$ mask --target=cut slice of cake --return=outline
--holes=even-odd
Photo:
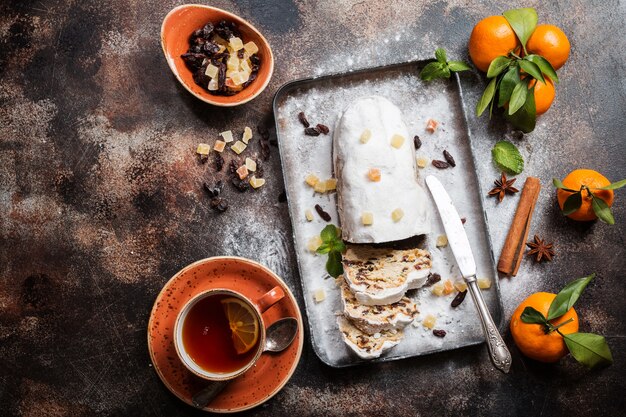
[[[380,357],[383,353],[397,345],[403,337],[403,331],[394,329],[387,330],[370,335],[363,332],[356,327],[344,316],[337,316],[337,322],[343,337],[344,342],[362,359],[372,359]]]
[[[345,280],[358,302],[365,305],[384,305],[396,303],[402,299],[406,291],[424,286],[431,269],[431,256],[427,251],[420,249],[397,250],[359,245],[349,245],[342,259]]]
[[[418,313],[417,307],[415,303],[407,297],[402,297],[398,302],[387,305],[382,305],[368,306],[359,303],[355,296],[350,290],[345,280],[341,286],[343,310],[345,316],[350,319],[353,325],[365,333],[372,335],[386,330],[397,329],[401,329],[412,322]]]

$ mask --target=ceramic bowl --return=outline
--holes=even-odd
[[[177,7],[170,11],[163,21],[161,29],[161,45],[167,61],[170,68],[180,83],[192,94],[199,99],[207,103],[218,106],[227,107],[236,106],[247,102],[258,96],[268,85],[272,75],[274,65],[272,52],[269,43],[255,27],[245,20],[229,12],[211,6],[192,4],[185,4]],[[258,54],[261,62],[257,77],[251,84],[233,96],[225,96],[213,95],[194,82],[192,71],[188,69],[181,55],[187,52],[189,45],[188,40],[193,31],[202,27],[208,22],[216,24],[223,20],[232,21],[239,27],[244,43],[253,40],[259,49]]]

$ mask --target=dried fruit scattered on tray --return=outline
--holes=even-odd
[[[446,150],[444,150],[443,153],[445,159],[448,163],[450,166],[455,167],[456,165],[456,163],[454,159],[450,153]]]
[[[236,94],[245,88],[256,79],[261,64],[261,60],[257,53],[260,48],[252,41],[244,43],[242,36],[234,22],[223,20],[214,26],[210,21],[203,27],[194,31],[189,38],[189,47],[187,52],[181,56],[187,66],[193,73],[193,78],[195,83],[205,89],[211,94],[228,96]]]
[[[426,283],[423,285],[426,287],[431,286],[436,283],[442,280],[440,274],[436,273],[430,273],[428,276]]]
[[[317,130],[325,135],[327,135],[329,132],[329,128],[325,125],[317,123],[316,128]]]
[[[498,196],[499,202],[503,201],[506,194],[513,194],[519,192],[518,188],[512,187],[517,178],[510,179],[512,180],[507,180],[506,174],[502,171],[500,180],[494,180],[495,187],[487,194],[490,196]]]
[[[432,163],[432,165],[439,169],[445,169],[449,167],[450,165],[448,162],[439,160],[434,160],[430,163]]]
[[[298,114],[298,118],[299,120],[305,128],[308,128],[310,125],[303,111]]]
[[[307,127],[309,128],[305,128],[304,131],[305,135],[312,136],[319,136],[321,132],[319,131],[317,127]]]
[[[446,336],[446,331],[441,329],[433,329],[433,334],[434,336],[442,338]]]
[[[550,262],[555,255],[554,247],[552,243],[548,243],[541,239],[536,235],[534,235],[534,241],[528,242],[526,244],[531,250],[527,252],[527,256],[531,256],[535,255],[535,261],[540,262],[544,259]]]
[[[316,204],[314,208],[320,216],[321,218],[327,222],[330,222],[331,220],[331,216],[318,204]]]
[[[421,149],[419,148],[423,145],[422,144],[420,137],[417,135],[415,135],[414,138],[414,144],[416,149]]]
[[[451,307],[455,308],[459,306],[464,300],[467,293],[467,290],[463,290],[465,291],[460,291],[455,297],[451,303]]]

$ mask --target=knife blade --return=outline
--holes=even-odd
[[[476,281],[476,265],[469,241],[460,217],[450,197],[441,183],[436,177],[429,175],[426,179],[426,183],[432,195],[438,210],[448,239],[448,243],[456,260],[460,271],[467,284],[468,289],[477,308],[491,359],[496,368],[508,374],[511,363],[511,355],[498,330],[493,320]]]

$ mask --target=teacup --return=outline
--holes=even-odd
[[[253,300],[236,291],[225,288],[211,289],[200,293],[191,298],[181,309],[177,317],[174,328],[174,346],[181,361],[188,370],[200,378],[213,381],[223,381],[235,378],[243,374],[256,363],[264,349],[266,337],[265,331],[266,327],[262,314],[273,305],[282,299],[285,295],[281,287],[276,286],[258,299]],[[258,329],[258,339],[246,353],[237,354],[233,344],[232,335],[221,301],[230,297],[234,297],[249,307],[254,314]]]

